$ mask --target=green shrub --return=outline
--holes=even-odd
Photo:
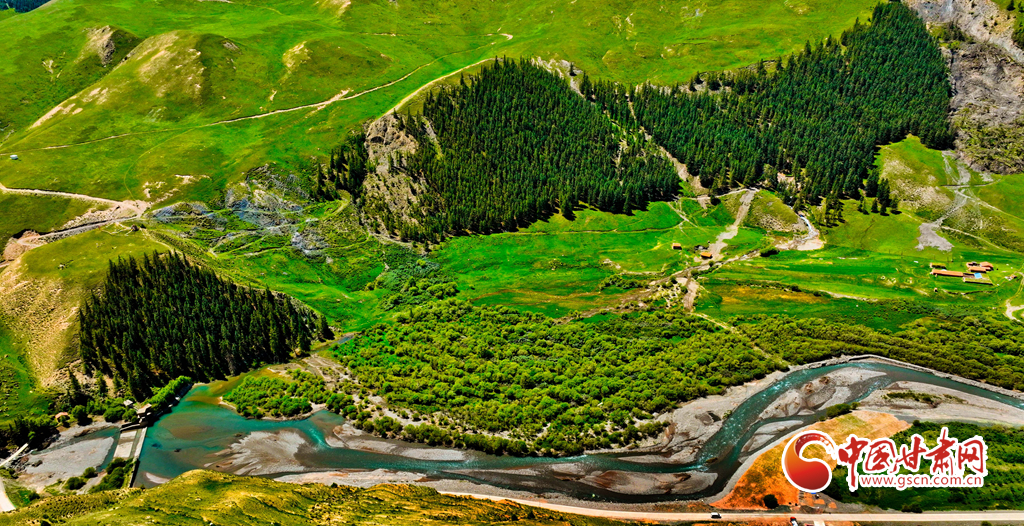
[[[104,420],[108,422],[116,422],[121,421],[124,411],[121,407],[112,406],[105,411],[103,415]]]
[[[82,477],[71,477],[66,481],[64,485],[65,489],[72,491],[76,491],[82,488],[86,484],[86,480]]]

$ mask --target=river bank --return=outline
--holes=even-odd
[[[657,417],[670,424],[663,433],[636,448],[598,452],[569,458],[497,457],[472,451],[440,448],[379,438],[356,429],[341,417],[323,410],[302,421],[250,421],[216,404],[202,386],[195,388],[176,410],[159,421],[147,438],[140,465],[140,485],[152,486],[191,469],[201,468],[274,478],[290,482],[322,482],[365,487],[385,482],[422,484],[443,491],[487,494],[517,498],[540,496],[553,502],[645,509],[678,509],[719,496],[731,487],[753,459],[794,432],[815,422],[830,405],[859,401],[877,411],[892,412],[902,419],[951,417],[1024,424],[1024,403],[1015,398],[875,358],[798,366],[684,405]],[[886,398],[888,391],[923,390],[943,396],[939,403],[917,408],[904,398]]]

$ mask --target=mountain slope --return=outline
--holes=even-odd
[[[375,0],[336,4],[266,0],[225,3],[172,0],[145,3],[89,0],[56,0],[36,10],[0,20],[0,74],[20,81],[0,87],[0,153],[18,153],[24,162],[3,165],[0,182],[12,187],[46,187],[113,198],[166,199],[174,187],[178,195],[207,199],[243,171],[271,160],[294,166],[299,158],[327,152],[343,131],[382,114],[420,86],[447,73],[493,56],[535,56],[570,60],[595,75],[622,81],[684,82],[696,70],[729,68],[795,51],[806,40],[816,41],[850,26],[856,17],[866,17],[873,0],[858,0],[835,6],[821,0],[796,3],[779,0],[700,2],[672,0],[610,4],[589,0],[567,3],[551,0],[508,0],[483,8],[475,2],[395,2]],[[78,56],[97,57],[88,71],[72,75]],[[210,180],[193,186],[181,185],[174,175],[208,176]],[[98,35],[112,35],[113,54],[88,52],[111,47],[94,43]],[[126,62],[120,62],[136,45],[141,46]]]

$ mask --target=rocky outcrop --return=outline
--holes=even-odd
[[[363,183],[363,200],[362,215],[364,224],[373,231],[390,236],[404,237],[404,233],[421,228],[426,206],[422,201],[427,192],[424,181],[403,169],[403,157],[416,152],[420,146],[395,114],[389,113],[368,126],[366,132],[366,145],[370,161],[376,169],[367,175]],[[428,136],[432,135],[428,124]]]
[[[954,91],[951,107],[958,130],[957,148],[964,161],[976,170],[1007,174],[1024,171],[1024,67],[994,45],[981,43],[965,44],[951,52],[951,74]]]
[[[992,0],[906,0],[906,4],[911,8],[928,24],[954,24],[976,41],[995,45],[1020,64],[1024,64],[1024,52],[1013,43],[1012,34],[1014,27],[1014,17]]]
[[[104,68],[124,57],[140,40],[138,37],[121,29],[108,25],[106,26],[87,29],[86,43],[83,47],[77,61],[80,62],[88,58],[95,57]]]
[[[1008,174],[1024,171],[1024,52],[1011,41],[1015,18],[993,0],[907,0],[907,4],[930,25],[954,25],[970,38],[970,42],[958,42],[948,48],[953,96],[951,103],[953,121],[957,128],[957,151],[963,161],[978,171]]]

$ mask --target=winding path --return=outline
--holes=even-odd
[[[500,40],[472,48],[439,56],[430,61],[420,65],[399,78],[348,96],[349,90],[345,90],[326,100],[318,102],[251,115],[226,119],[209,123],[192,126],[124,133],[77,143],[73,143],[17,150],[4,151],[2,155],[15,154],[34,151],[60,149],[91,144],[127,137],[159,133],[174,133],[256,119],[307,109],[313,109],[318,111],[334,103],[351,100],[372,92],[392,86],[405,80],[417,72],[447,57],[476,50],[497,44]],[[512,40],[513,35],[502,33],[484,35],[487,36],[501,36],[507,41]],[[490,57],[460,69],[455,73],[494,58]],[[424,86],[429,85],[454,73],[449,73],[429,82]]]
[[[734,223],[728,227],[725,231],[719,234],[715,242],[710,245],[709,250],[713,254],[713,259],[717,260],[721,258],[721,252],[727,245],[726,241],[732,239],[738,234],[739,228],[745,219],[749,211],[752,201],[757,193],[757,189],[746,189],[740,200],[740,205]]]
[[[9,188],[0,183],[0,193],[20,195],[45,196],[85,201],[111,207],[103,214],[109,214],[106,219],[100,219],[82,224],[29,237],[22,237],[14,238],[16,243],[30,249],[38,247],[51,241],[78,234],[97,228],[121,222],[140,218],[149,207],[150,203],[143,201],[118,201],[81,194],[57,191],[35,189]],[[119,215],[123,211],[128,215]]]
[[[967,204],[969,196],[963,192],[963,188],[969,184],[971,173],[955,159],[957,169],[955,173],[951,164],[952,152],[943,152],[944,167],[947,177],[954,181],[953,185],[949,186],[955,194],[952,204],[937,220],[921,224],[919,228],[920,234],[916,248],[919,252],[927,247],[934,247],[941,251],[948,252],[953,249],[952,243],[938,234],[945,220]]]
[[[9,188],[0,183],[0,193],[5,193],[21,195],[51,196],[79,200],[83,200],[113,206],[124,205],[131,202],[124,202],[101,198],[80,194],[57,191],[34,189]]]

